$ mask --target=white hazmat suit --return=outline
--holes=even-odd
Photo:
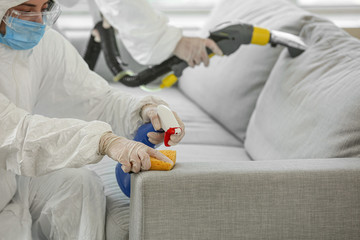
[[[88,0],[91,5],[95,1],[100,10],[112,26],[114,26],[117,30],[121,40],[126,48],[135,60],[142,64],[158,64],[160,63],[172,55],[175,48],[182,36],[182,30],[178,28],[168,25],[169,20],[168,20],[167,16],[155,10],[147,0]],[[59,0],[59,3],[69,7],[75,6],[74,5],[81,0]]]
[[[59,34],[52,30],[48,30],[38,45],[30,50],[14,50],[0,43],[0,239],[43,239],[46,235],[53,239],[102,239],[104,235],[105,200],[101,181],[96,175],[89,171],[79,167],[100,161],[102,157],[99,153],[99,139],[104,132],[111,130],[119,135],[130,137],[141,124],[140,109],[146,103],[157,103],[157,99],[150,98],[139,100],[127,94],[116,91],[109,86],[106,81],[90,70],[74,48]],[[0,0],[0,13],[1,19],[8,9],[25,1],[23,0]]]
[[[110,24],[116,28],[121,39],[124,45],[134,58],[134,59],[143,64],[158,64],[171,56],[182,35],[181,29],[168,25],[168,20],[167,16],[157,11],[149,4],[148,0],[94,0]]]

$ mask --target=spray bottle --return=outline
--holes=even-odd
[[[170,147],[169,142],[170,138],[173,134],[177,135],[181,134],[181,129],[173,113],[167,106],[163,105],[159,105],[157,108],[158,115],[162,126],[162,130],[156,131],[153,127],[151,123],[147,123],[140,126],[133,140],[136,141],[141,142],[150,147],[155,148],[155,144],[151,143],[146,135],[150,132],[165,132],[164,140],[164,144],[166,147]],[[115,170],[116,178],[119,186],[123,193],[128,197],[130,197],[131,185],[131,173],[126,173],[121,169],[122,164],[118,163]]]

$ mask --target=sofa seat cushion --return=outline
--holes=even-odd
[[[359,79],[360,73],[360,41],[352,37],[331,23],[321,19],[315,19],[304,27],[301,36],[310,47],[303,54],[292,60],[284,51],[273,69],[263,91],[260,96],[250,123],[245,144],[247,150],[254,160],[265,159],[315,158],[360,157],[360,83]]]
[[[236,135],[239,140],[244,141],[246,129],[257,99],[264,84],[282,49],[282,47],[273,48],[269,46],[249,45],[243,45],[236,52],[229,56],[221,57],[216,56],[211,59],[209,67],[199,66],[192,68],[187,68],[184,72],[179,82],[179,88],[206,111],[211,116]],[[279,30],[295,34],[299,33],[304,23],[311,15],[295,6],[287,0],[257,0],[259,1],[247,0],[238,1],[230,0],[221,0],[215,7],[204,27],[202,37],[207,37],[211,29],[224,22],[241,22],[273,30]]]
[[[121,84],[113,84],[111,85],[121,90],[137,96],[141,96],[152,95],[160,97],[168,103],[173,111],[177,112],[185,125],[186,133],[181,143],[190,144],[221,145],[226,146],[235,146],[242,147],[243,143],[236,138],[231,132],[227,130],[215,120],[210,117],[200,108],[196,104],[190,100],[176,87],[171,88],[156,92],[146,92],[138,88],[128,88]]]
[[[219,146],[196,144],[180,144],[171,148],[177,151],[177,165],[186,162],[218,162],[220,165],[222,162],[251,161],[250,157],[246,152],[244,148],[235,147],[231,146]]]
[[[97,173],[102,180],[104,185],[104,191],[107,200],[106,213],[106,239],[129,239],[129,215],[130,199],[125,196],[120,189],[117,183],[115,173],[116,162],[106,156],[97,164],[86,166],[91,170]],[[244,149],[239,147],[215,146],[207,145],[180,144],[170,149],[177,151],[177,159],[175,167],[189,161],[194,162],[218,162],[219,165],[226,164],[233,161],[251,161]],[[165,147],[161,147],[158,149],[165,149]],[[153,171],[155,175],[157,171]]]

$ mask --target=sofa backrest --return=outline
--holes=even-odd
[[[289,58],[286,52],[282,52],[259,98],[247,132],[245,146],[252,158],[256,160],[269,159],[359,157],[360,153],[360,53],[360,41],[337,27],[333,23],[320,19],[315,19],[311,22],[305,25],[300,35],[310,47],[302,55],[293,59]]]
[[[257,99],[259,94],[262,89],[264,84],[282,49],[282,47],[273,48],[270,46],[243,45],[236,52],[229,56],[220,57],[216,56],[211,59],[210,66],[206,68],[202,66],[191,69],[189,68],[185,70],[179,82],[180,89],[216,120],[235,135],[240,141],[244,141],[246,129]],[[279,30],[295,34],[299,33],[302,27],[312,16],[286,0],[243,0],[239,1],[229,0],[222,0],[217,4],[204,27],[204,36],[208,36],[210,30],[222,23],[229,21],[239,21],[272,30]]]

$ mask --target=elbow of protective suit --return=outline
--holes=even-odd
[[[152,36],[146,39],[144,39],[140,36],[134,39],[134,35],[122,39],[124,45],[129,52],[132,57],[139,63],[143,65],[156,65],[161,63],[166,60],[173,55],[175,49],[178,43],[182,37],[182,32],[180,29],[170,26],[166,26],[166,29],[162,33],[157,36]]]
[[[105,122],[95,121],[88,122],[75,119],[64,119],[48,118],[38,115],[29,115],[23,125],[25,130],[19,137],[19,142],[23,141],[17,157],[18,162],[12,164],[18,164],[19,171],[18,175],[31,176],[40,176],[64,168],[77,168],[82,167],[88,164],[93,164],[99,162],[103,157],[99,152],[99,144],[100,138],[103,133],[111,130],[111,126]]]

